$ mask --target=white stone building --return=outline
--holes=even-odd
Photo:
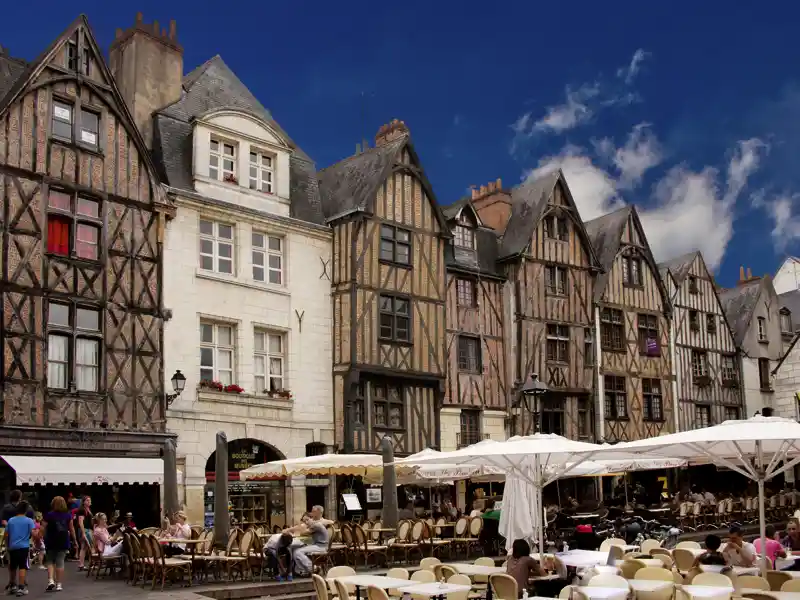
[[[173,36],[164,36],[138,18],[134,28],[118,33],[113,70],[159,167],[177,211],[164,232],[163,306],[172,313],[163,337],[166,385],[177,369],[186,376],[185,391],[173,401],[167,413],[167,428],[178,435],[178,462],[183,474],[183,501],[192,523],[199,523],[212,511],[216,432],[225,432],[228,440],[230,494],[235,518],[244,523],[282,524],[306,511],[308,502],[325,503],[325,488],[316,487],[307,495],[304,481],[275,481],[252,485],[239,484],[238,470],[264,461],[323,453],[333,442],[331,355],[331,311],[329,270],[331,234],[320,212],[316,174],[313,163],[218,56],[183,76],[182,50]]]

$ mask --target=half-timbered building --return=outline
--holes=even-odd
[[[79,17],[33,63],[11,58],[0,50],[0,196],[2,200],[2,278],[3,318],[0,333],[3,360],[0,411],[0,453],[17,472],[17,483],[87,483],[83,480],[56,481],[21,472],[45,463],[50,474],[70,469],[63,463],[76,455],[117,458],[114,469],[125,470],[125,457],[158,457],[166,437],[162,343],[164,317],[162,299],[163,237],[165,217],[172,212],[148,152],[84,16]],[[90,472],[92,481],[122,481],[118,473]],[[41,454],[33,466],[17,455]]]
[[[447,383],[441,413],[441,448],[445,451],[472,444],[482,439],[505,439],[506,431],[508,392],[505,328],[507,317],[504,297],[506,281],[499,269],[497,258],[499,243],[496,233],[482,223],[468,197],[447,207],[443,210],[453,237],[444,249],[447,269],[446,346]],[[499,181],[491,186],[502,187]]]
[[[322,210],[333,231],[331,278],[333,322],[333,381],[336,440],[340,448],[353,452],[377,452],[382,438],[389,435],[398,454],[408,454],[439,445],[439,413],[444,393],[447,368],[445,341],[446,272],[443,252],[450,233],[404,123],[396,120],[380,128],[373,146],[318,172]]]
[[[563,174],[557,171],[536,179],[531,179],[511,190],[487,186],[472,201],[482,222],[489,223],[502,238],[498,252],[498,260],[509,281],[508,301],[512,316],[509,321],[511,366],[509,408],[516,408],[511,431],[526,434],[536,430],[555,433],[578,439],[594,439],[593,395],[595,331],[593,313],[593,287],[600,265]],[[535,406],[526,403],[519,392],[523,384],[535,372],[550,390],[535,401]],[[519,413],[520,408],[533,415]]]
[[[723,309],[715,282],[700,253],[696,251],[659,264],[659,269],[672,301],[675,353],[676,390],[674,395],[677,401],[676,430],[685,430],[704,427],[729,419],[740,418],[743,414],[743,402],[741,370],[732,331]]]
[[[673,379],[670,338],[671,306],[667,291],[659,273],[635,207],[627,206],[588,222],[586,227],[603,269],[597,278],[594,289],[595,313],[595,334],[599,341],[599,357],[596,383],[597,397],[603,400],[597,404],[598,439],[611,442],[635,440],[674,431],[674,405],[672,391]]]

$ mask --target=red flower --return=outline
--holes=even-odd
[[[241,393],[245,390],[243,388],[235,384],[231,384],[224,387],[224,391],[227,393]]]

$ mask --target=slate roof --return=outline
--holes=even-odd
[[[471,199],[468,197],[464,197],[451,204],[442,208],[442,212],[446,219],[449,220],[454,219],[464,206],[471,204]]]
[[[511,214],[501,242],[499,256],[501,260],[517,255],[525,251],[529,244],[543,212],[558,180],[563,176],[559,169],[536,179],[530,179],[511,190]]]
[[[734,337],[735,345],[741,346],[746,334],[763,285],[764,280],[760,278],[738,285],[734,288],[719,291],[719,299]]]
[[[2,47],[0,47],[0,101],[10,91],[13,86],[25,72],[28,66],[27,62],[21,59],[16,59],[7,55]]]
[[[474,252],[455,247],[452,242],[446,244],[444,254],[446,267],[451,270],[461,271],[505,279],[505,275],[498,262],[498,255],[500,242],[496,233],[488,228],[477,228],[475,232],[476,251]]]
[[[800,324],[800,290],[795,290],[778,295],[778,297],[781,308],[787,308],[792,314],[792,319],[793,325]]]
[[[622,234],[632,210],[628,205],[615,211],[599,217],[585,223],[585,227],[603,270],[598,276],[594,288],[594,298],[597,302],[602,298],[613,264],[622,243]]]
[[[296,145],[265,108],[225,63],[218,54],[183,77],[183,92],[179,100],[155,113],[153,117],[153,152],[164,180],[171,187],[193,192],[192,173],[192,120],[212,110],[227,108],[245,111],[264,121],[279,135],[284,138],[292,150],[290,161],[291,188],[290,193],[290,213],[292,217],[319,224],[324,222],[319,202],[318,187],[313,161]]]
[[[673,277],[677,286],[680,287],[688,274],[692,264],[696,257],[700,254],[699,251],[693,251],[688,253],[658,264],[659,271],[664,271],[669,270]]]

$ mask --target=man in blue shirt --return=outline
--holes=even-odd
[[[28,567],[32,531],[35,527],[35,522],[30,518],[26,516],[29,506],[27,502],[21,501],[16,506],[16,515],[8,520],[6,527],[7,546],[9,550],[9,561],[10,579],[9,584],[13,590],[15,578],[17,582],[15,591],[17,596],[27,595],[28,591],[25,580]]]

